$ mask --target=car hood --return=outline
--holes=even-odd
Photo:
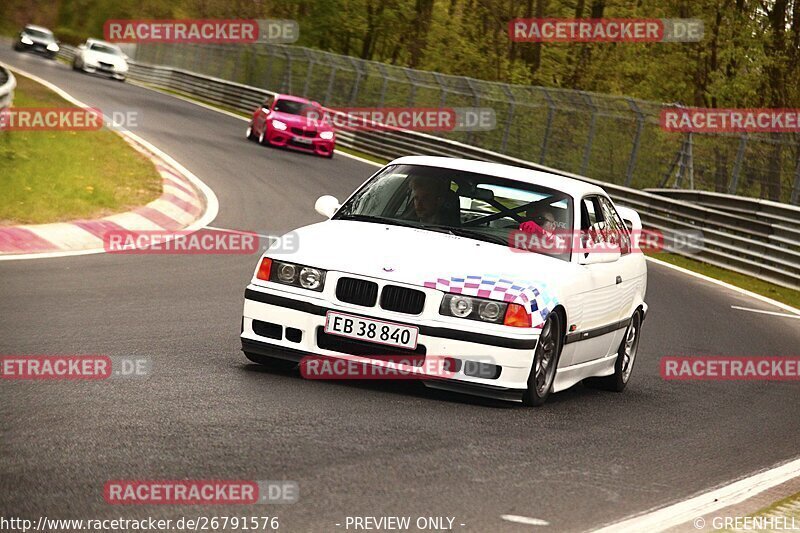
[[[126,63],[125,59],[119,56],[112,54],[105,53],[92,50],[84,50],[84,59],[92,61],[99,61],[112,64],[112,65],[119,66],[125,65]]]
[[[287,124],[288,126],[293,127],[311,129],[316,129],[320,131],[332,130],[333,129],[331,125],[327,123],[321,123],[318,121],[312,120],[305,116],[297,115],[275,111],[273,111],[270,118],[279,120]]]
[[[24,36],[31,40],[34,44],[47,45],[51,44],[52,43],[56,43],[54,39],[39,37],[28,34],[24,34]]]
[[[427,230],[358,221],[332,220],[294,230],[298,250],[291,253],[276,253],[269,249],[266,255],[272,258],[325,269],[429,287],[441,280],[460,279],[472,276],[483,279],[500,278],[536,286],[549,285],[573,275],[577,266],[565,261],[536,253],[515,251],[505,246]]]

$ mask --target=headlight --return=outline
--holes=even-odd
[[[47,49],[48,51],[57,52],[59,51],[59,46],[55,43],[51,43],[47,45]]]
[[[517,327],[531,327],[530,315],[522,305],[466,296],[458,294],[446,294],[441,303],[439,312],[443,315],[490,323],[501,324]]]
[[[28,37],[24,35],[21,38],[21,42],[24,44],[28,45],[32,45],[33,43],[33,41]]]
[[[278,129],[276,130],[284,131],[288,128],[287,124],[279,120],[273,119],[271,123],[273,128]]]
[[[321,287],[323,276],[322,272],[317,269],[309,267],[303,267],[300,272],[299,279],[300,285],[304,288],[312,290],[316,290]]]
[[[334,138],[334,132],[332,131],[324,131],[320,133],[320,138],[324,140],[330,140]]]
[[[324,282],[326,271],[321,269],[285,262],[277,261],[270,261],[271,265],[268,276],[269,281],[316,291],[322,291],[324,286]]]

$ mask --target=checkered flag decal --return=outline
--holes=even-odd
[[[557,301],[547,289],[546,284],[539,282],[516,282],[496,276],[488,275],[479,276],[474,275],[463,277],[439,278],[437,280],[424,282],[425,287],[447,292],[520,304],[532,315],[532,322],[534,326],[540,325],[552,309],[557,305]],[[541,317],[541,322],[537,324],[536,317]]]

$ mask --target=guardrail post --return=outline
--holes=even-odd
[[[644,125],[645,118],[643,114],[636,104],[634,100],[630,98],[626,98],[626,99],[632,110],[636,113],[637,117],[636,119],[637,123],[633,144],[627,168],[625,182],[625,187],[630,187],[632,181],[640,144],[641,135]]]
[[[287,61],[286,70],[284,76],[282,87],[284,92],[292,94],[292,59],[291,55],[288,51],[284,49],[285,56]]]
[[[582,91],[580,93],[584,100],[589,106],[591,109],[591,116],[589,130],[581,167],[580,174],[585,175],[587,171],[590,159],[593,142],[595,133],[596,119],[597,114],[596,109],[589,95]]]
[[[728,190],[729,194],[737,194],[739,179],[744,155],[746,148],[748,137],[746,133],[744,133],[740,136],[740,140],[737,151],[732,175]]]
[[[415,81],[409,73],[409,68],[403,68],[403,72],[408,80],[410,85],[410,89],[409,96],[407,104],[407,107],[413,107],[414,105],[416,94],[416,90],[417,86]]]
[[[791,203],[796,204],[800,203],[800,143],[798,143],[796,147],[797,149],[797,164],[795,174],[795,179],[791,196]]]
[[[540,156],[539,160],[540,164],[545,164],[545,160],[547,152],[549,139],[551,132],[551,130],[555,108],[553,101],[547,90],[540,86],[539,90],[541,90],[547,100],[548,110],[544,135],[541,148]]]
[[[359,92],[361,79],[363,76],[362,63],[355,58],[351,57],[349,58],[353,66],[356,74],[356,78],[353,86],[349,100],[349,105],[354,106]]]
[[[327,107],[330,103],[330,100],[332,91],[338,66],[334,63],[331,67],[331,69],[324,103]]]
[[[509,106],[509,110],[505,125],[504,131],[501,144],[501,152],[506,154],[508,140],[510,133],[510,128],[514,118],[516,103],[516,99],[508,84],[503,84],[502,86],[508,99]]]
[[[303,93],[302,93],[305,98],[310,98],[309,93],[309,85],[313,72],[314,60],[309,50],[305,49],[302,49],[306,56],[308,62],[308,66],[306,74],[306,79],[304,85]]]
[[[481,97],[480,90],[473,84],[473,80],[471,78],[465,77],[465,80],[473,95],[473,101],[475,108],[479,108]],[[470,128],[467,132],[466,140],[466,144],[472,144],[473,142],[475,132]]]
[[[383,64],[377,63],[376,65],[380,72],[382,78],[382,82],[379,100],[379,109],[384,107],[386,91],[387,91],[388,77],[387,73]]]

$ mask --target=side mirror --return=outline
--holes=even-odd
[[[609,263],[617,261],[621,256],[619,248],[607,251],[601,251],[585,253],[581,253],[578,263],[582,265],[587,265]]]
[[[315,209],[317,213],[329,219],[332,218],[340,206],[338,199],[330,195],[325,195],[318,198],[315,204]]]
[[[622,206],[616,206],[616,208],[621,218],[622,218],[629,230],[634,231],[638,231],[642,230],[642,226],[641,219],[638,213],[634,210],[628,207]]]

